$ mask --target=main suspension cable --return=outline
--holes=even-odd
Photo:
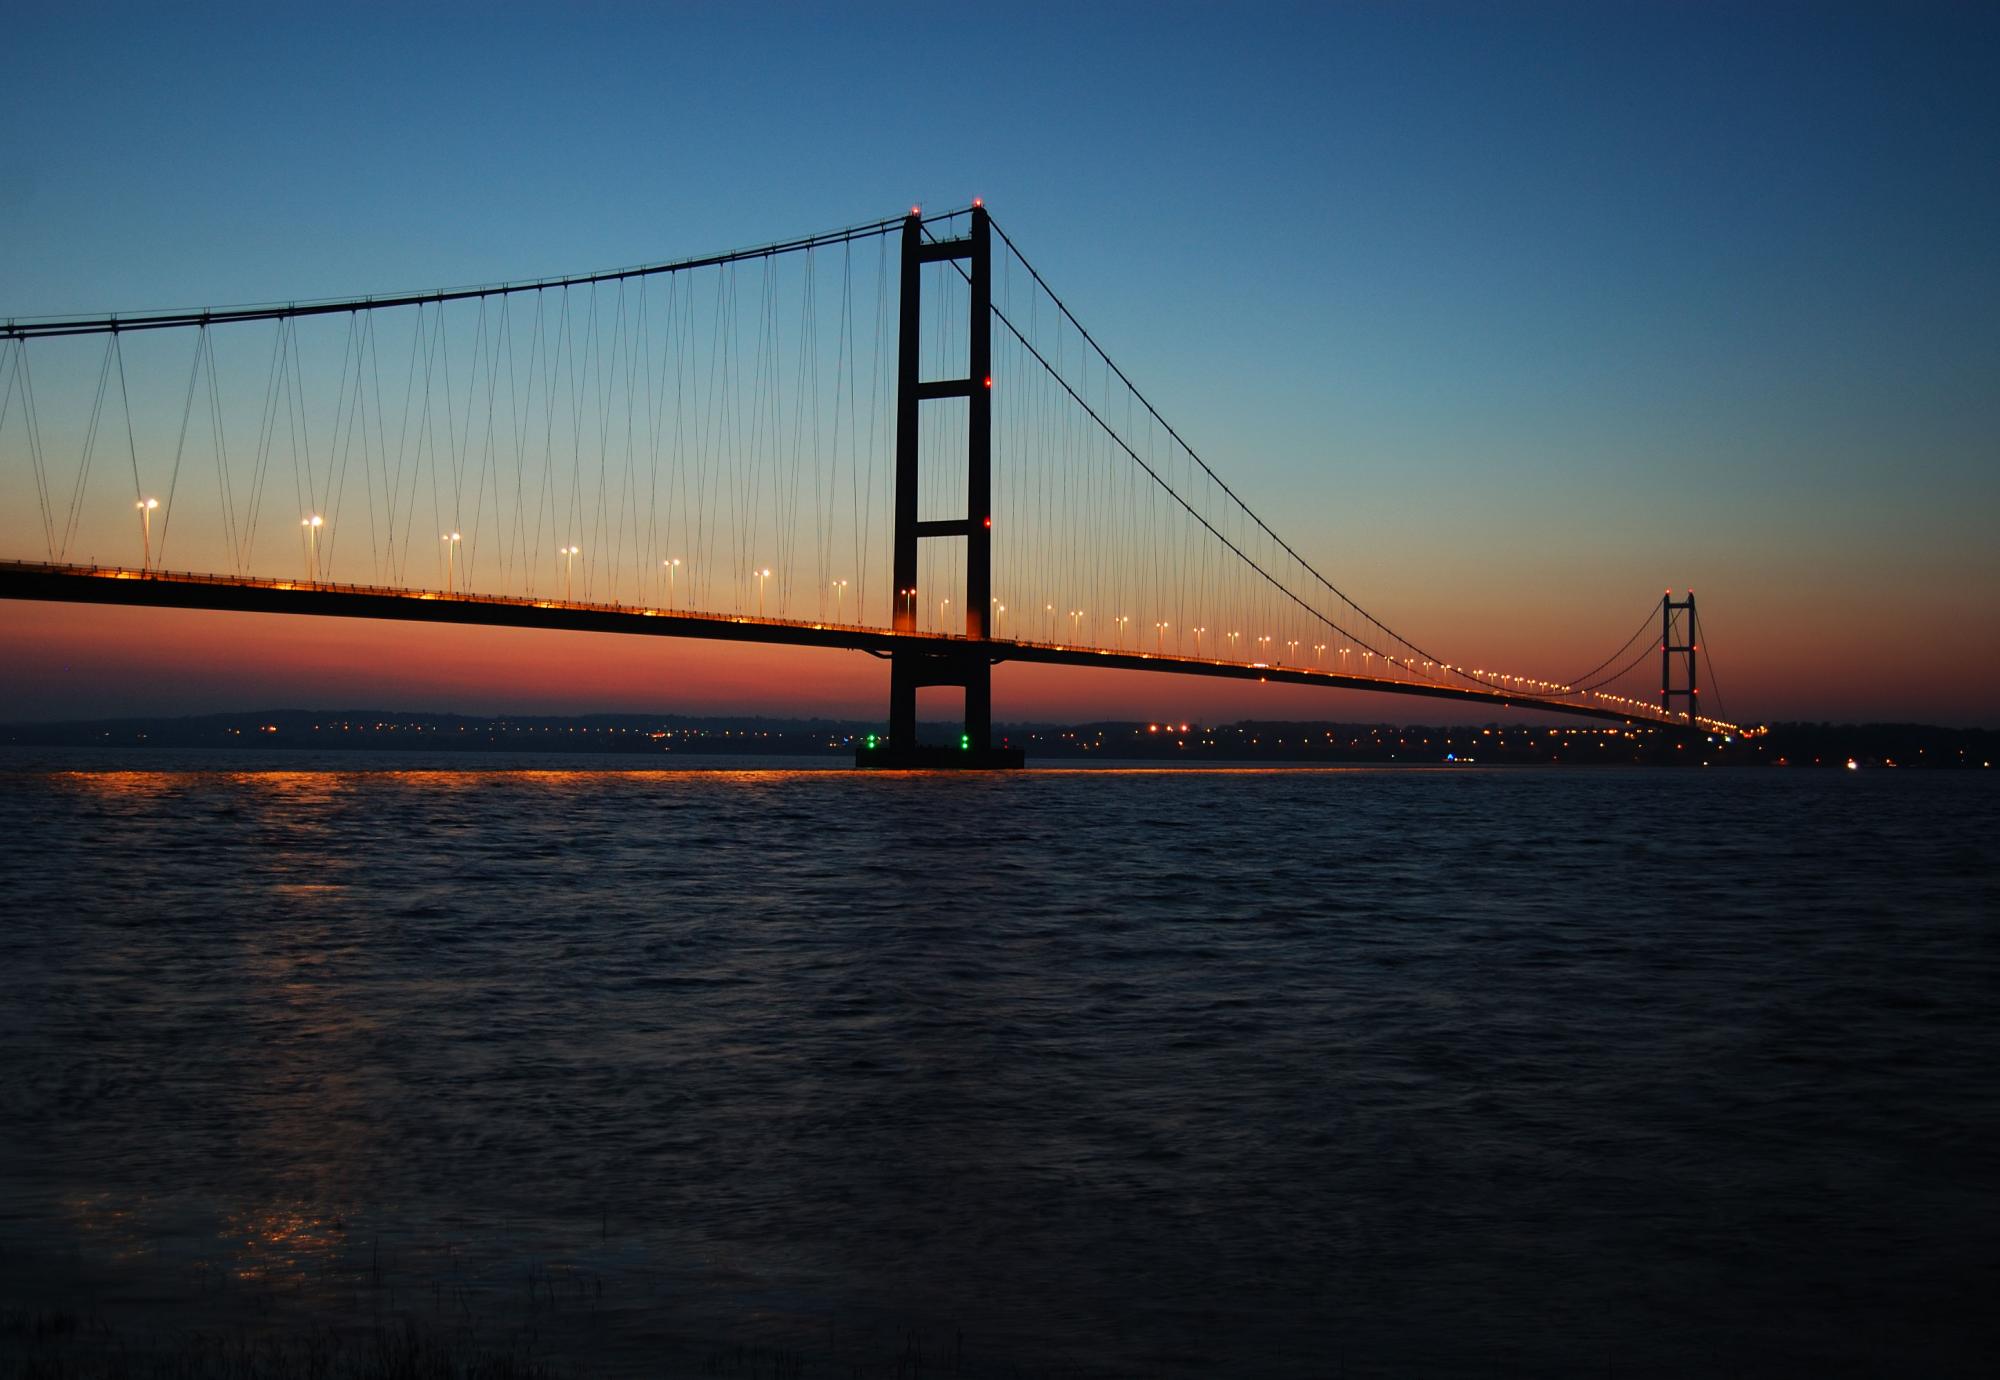
[[[1655,610],[1650,610],[1636,632],[1630,637],[1613,653],[1588,671],[1563,683],[1567,685],[1581,687],[1583,683],[1624,654],[1636,640],[1647,633],[1652,624]]]
[[[1447,669],[1452,666],[1375,617],[1337,587],[1277,533],[1203,460],[1095,340],[1000,226],[988,216],[993,229],[1102,363],[1221,491],[1310,576],[1387,637],[1426,661]],[[1121,448],[1198,521],[1277,590],[1323,624],[1395,665],[1399,660],[1334,622],[1286,587],[1205,518],[1138,454],[1054,369],[1049,362],[997,306],[994,315]],[[1518,693],[1479,674],[1456,667],[1451,673],[1495,691],[1510,694]]]
[[[989,224],[1088,345],[1175,442],[1250,519],[1312,577],[1384,634],[1428,661],[1444,664],[1440,659],[1385,624],[1331,582],[1263,520],[1186,441],[1094,339],[996,221],[989,216]],[[1459,671],[1460,675],[1495,689],[1505,688],[1472,673]]]
[[[277,320],[361,310],[375,310],[516,294],[551,288],[594,285],[719,266],[889,234],[902,226],[902,216],[722,253],[573,275],[389,295],[122,315],[9,318],[0,323],[0,340],[97,334],[235,322]],[[944,219],[963,212],[952,212],[927,219]]]

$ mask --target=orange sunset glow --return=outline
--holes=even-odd
[[[84,718],[271,708],[421,708],[460,713],[651,712],[877,720],[887,688],[886,667],[863,653],[658,638],[247,614],[12,602],[0,607],[0,689],[20,719]],[[1873,621],[1882,634],[1856,658],[1847,642],[1853,610],[1802,598],[1785,607],[1771,598],[1758,662],[1736,671],[1725,688],[1732,701],[1801,718],[1898,718],[1983,723],[2000,673],[2000,638],[1986,638],[1963,659],[1935,663],[1928,650],[1950,627],[1993,617],[1986,606],[1933,610],[1931,619],[1890,620],[1880,605]],[[995,713],[1003,721],[1055,722],[1159,717],[1324,719],[1459,722],[1532,715],[1348,691],[1002,663],[995,671]],[[1540,641],[1508,648],[1525,666],[1571,666],[1583,652],[1553,627]],[[1740,644],[1751,627],[1732,613],[1729,636]],[[1457,630],[1465,645],[1477,647],[1479,629],[1468,623]],[[1932,673],[1912,679],[1905,668],[1928,664]]]

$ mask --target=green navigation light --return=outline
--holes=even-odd
[[[962,750],[969,750],[970,746],[970,738],[969,733],[961,733],[960,745]]]

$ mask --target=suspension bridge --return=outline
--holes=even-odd
[[[1119,367],[979,202],[713,255],[579,275],[424,292],[207,310],[5,320],[0,335],[0,598],[567,629],[852,649],[890,662],[888,732],[860,752],[876,765],[1005,765],[1019,758],[992,744],[991,668],[1001,662],[1057,664],[1303,684],[1480,703],[1726,735],[1743,730],[1702,710],[1716,683],[1691,591],[1649,601],[1637,631],[1589,672],[1560,679],[1448,659],[1358,604],[1239,496]],[[956,743],[918,742],[918,690],[932,685],[962,691],[965,723]]]

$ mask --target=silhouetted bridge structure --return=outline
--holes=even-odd
[[[0,552],[0,597],[619,633],[859,650],[891,663],[889,735],[863,759],[890,765],[1005,763],[991,744],[991,669],[1002,662],[1111,668],[1363,690],[1732,734],[1736,726],[1697,712],[1701,648],[1693,596],[1661,598],[1626,644],[1586,675],[1557,681],[1443,660],[1360,607],[1255,513],[1157,412],[977,204],[714,256],[574,277],[393,296],[190,312],[9,321],[0,329]],[[917,744],[917,691],[936,684],[963,691],[966,729],[957,746]],[[192,510],[193,544],[207,570],[163,569],[174,514]],[[72,554],[107,540],[137,545],[138,565],[104,565]],[[275,573],[270,527],[297,532],[297,575]],[[1660,686],[1638,688],[1657,654]],[[72,475],[51,457],[75,450]]]

